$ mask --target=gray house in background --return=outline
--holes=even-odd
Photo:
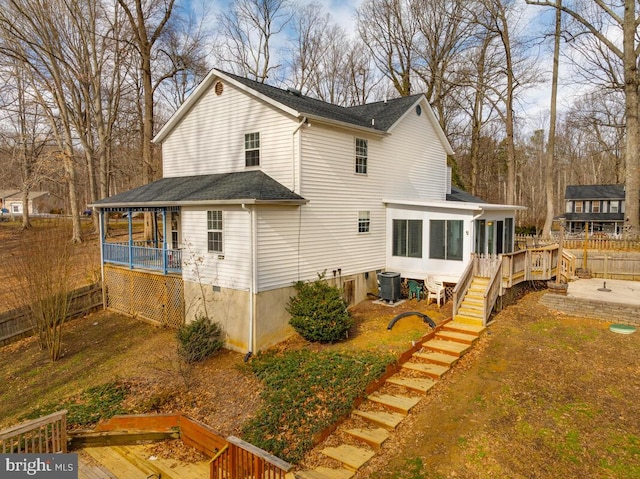
[[[29,191],[27,212],[31,215],[57,213],[61,212],[64,205],[63,199],[54,195],[47,191]],[[20,190],[0,190],[0,207],[4,209],[8,210],[8,214],[22,215],[24,210],[23,197],[23,192]]]
[[[616,235],[621,233],[624,225],[625,197],[625,185],[612,184],[614,185],[571,185],[566,187],[565,196],[565,210],[564,217],[566,221],[566,228],[568,232],[573,233],[583,232],[587,226],[589,233],[603,233]]]

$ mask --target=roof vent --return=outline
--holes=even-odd
[[[296,96],[301,97],[302,95],[301,91],[291,87],[288,87],[287,90],[290,93]]]

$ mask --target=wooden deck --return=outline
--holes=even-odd
[[[78,451],[79,459],[79,479],[126,479],[147,478],[154,475],[163,479],[209,479],[209,467],[208,460],[195,463],[188,463],[172,459],[154,458],[151,454],[149,446],[143,445],[131,445],[129,446],[114,446],[92,447],[85,448]]]

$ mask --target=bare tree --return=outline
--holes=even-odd
[[[545,181],[546,215],[542,233],[543,237],[549,237],[553,220],[555,203],[554,198],[554,166],[555,144],[556,118],[559,62],[562,21],[562,10],[556,8],[555,25],[552,82],[550,109],[550,121],[547,146],[545,158]],[[559,7],[562,0],[557,0]]]
[[[233,0],[229,6],[228,12],[223,14],[220,20],[220,33],[223,46],[219,54],[220,60],[224,66],[229,65],[234,72],[263,83],[283,65],[274,64],[274,45],[275,37],[282,33],[293,17],[293,11],[288,0]]]
[[[623,73],[622,82],[616,82],[624,90],[625,100],[626,134],[625,155],[626,170],[625,185],[625,235],[632,236],[640,235],[640,121],[639,117],[640,81],[638,70],[638,62],[640,58],[640,48],[638,40],[638,26],[640,22],[640,4],[635,0],[612,1],[598,0],[591,2],[577,2],[573,4],[560,4],[555,1],[526,0],[527,4],[552,7],[560,9],[572,19],[576,28],[575,35],[587,35],[595,39],[606,54],[604,58],[613,59],[621,65]],[[622,46],[615,38],[619,33],[622,37]],[[610,28],[600,28],[603,23]]]
[[[407,96],[413,93],[412,82],[412,73],[415,67],[414,62],[414,55],[418,38],[419,25],[410,1],[406,0],[366,0],[357,11],[357,24],[360,37],[371,53],[374,63],[384,76],[390,80],[398,93],[402,96]]]

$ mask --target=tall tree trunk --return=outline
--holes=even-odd
[[[625,195],[625,224],[624,231],[626,236],[634,237],[640,234],[640,172],[639,167],[640,143],[640,125],[638,114],[640,96],[639,91],[638,64],[637,66],[638,55],[635,49],[635,38],[637,31],[636,14],[635,10],[636,0],[625,0],[623,39],[626,120],[627,124],[626,133],[626,150],[625,154],[626,168]]]
[[[553,220],[555,199],[554,198],[554,182],[555,178],[554,171],[555,140],[557,96],[560,43],[561,25],[562,14],[561,5],[561,0],[557,0],[558,4],[556,11],[555,26],[554,49],[550,114],[550,121],[548,141],[545,160],[545,170],[546,214],[542,233],[545,238],[550,237],[551,228]]]

